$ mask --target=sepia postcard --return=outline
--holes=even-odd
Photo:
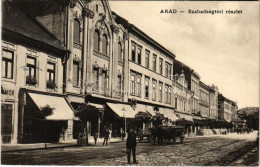
[[[88,166],[259,166],[259,50],[260,44],[259,37],[260,1],[139,1],[97,0],[2,0],[1,49],[1,165]]]

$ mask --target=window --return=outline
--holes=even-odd
[[[165,103],[168,103],[168,87],[169,86],[165,85],[165,93],[164,91],[165,95]]]
[[[99,94],[104,95],[108,94],[107,93],[107,82],[108,84],[107,77],[107,71],[103,71],[103,69],[101,75],[99,75],[99,81],[100,85]]]
[[[152,84],[153,91],[153,95],[152,96],[153,100],[156,100],[156,80],[153,80],[153,86]]]
[[[149,96],[149,82],[150,78],[148,77],[146,77],[145,82],[145,98],[147,98],[148,100]]]
[[[165,67],[165,77],[168,78],[168,64],[166,62]]]
[[[98,70],[99,72],[98,68],[93,68],[93,89],[94,91],[98,91],[99,89],[99,75]]]
[[[177,101],[178,103],[177,98],[176,96],[175,99],[175,107],[177,110],[178,105],[177,107]]]
[[[79,62],[73,61],[73,79],[72,83],[73,81],[73,86],[78,86],[79,84]]]
[[[138,48],[137,55],[137,63],[140,64],[141,64],[141,48]]]
[[[135,93],[135,86],[136,88],[135,81],[135,76],[133,73],[131,76],[130,88],[130,92],[133,96]]]
[[[3,50],[2,53],[2,65],[1,63],[2,67],[1,66],[2,73],[2,78],[14,79],[13,78],[13,73],[14,53],[11,51]]]
[[[94,50],[98,52],[99,52],[100,48],[100,35],[98,30],[95,30],[94,39]]]
[[[122,85],[122,78],[121,80],[122,76],[120,75],[118,75],[118,80],[117,83],[118,81],[117,86],[118,91],[117,89],[118,95],[120,97],[121,97]]]
[[[103,42],[102,45],[102,53],[105,55],[107,55],[107,43],[108,45],[107,38],[107,37],[104,33],[102,41]]]
[[[55,63],[48,62],[47,65],[47,79],[51,81],[55,81]]]
[[[172,94],[171,90],[172,90],[170,86],[168,89],[168,103],[171,104],[171,98]]]
[[[156,57],[158,56],[154,55],[153,58],[153,71],[156,72]]]
[[[118,60],[119,62],[123,62],[122,50],[122,46],[120,42],[118,44]]]
[[[132,44],[132,55],[131,59],[134,63],[136,61],[136,57],[135,59],[136,55],[136,45],[134,44]]]
[[[78,19],[74,19],[74,27],[73,38],[73,42],[80,44],[80,23]]]
[[[145,67],[148,68],[149,68],[149,62],[150,52],[148,51],[146,51],[145,58]]]
[[[29,56],[27,56],[27,62],[28,74],[26,80],[26,84],[29,84],[33,85],[37,84],[36,77],[36,58]]]
[[[137,76],[137,80],[136,93],[137,96],[141,96],[141,76]]]
[[[160,83],[159,86],[159,101],[162,102],[162,83]]]
[[[160,70],[159,68],[160,71],[159,72],[162,76],[163,66],[163,59],[160,58],[159,64],[160,68],[159,66]]]
[[[168,78],[171,79],[172,71],[172,67],[173,66],[169,65],[168,70],[169,70],[168,74]]]

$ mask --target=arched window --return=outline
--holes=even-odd
[[[80,23],[78,19],[74,19],[74,25],[73,40],[74,42],[80,44]]]
[[[118,61],[122,62],[123,61],[122,52],[122,46],[120,42],[118,44]]]
[[[99,51],[100,46],[99,43],[100,39],[98,30],[96,30],[94,36],[94,49],[95,51]]]
[[[105,55],[107,55],[107,37],[104,33],[102,41],[103,42],[102,45],[102,53]]]

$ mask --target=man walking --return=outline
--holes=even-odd
[[[109,135],[109,130],[107,128],[105,131],[104,138],[103,146],[104,146],[105,142],[107,146]]]
[[[130,133],[128,135],[126,143],[127,153],[128,164],[130,164],[131,155],[131,151],[133,155],[133,163],[137,163],[136,158],[136,144],[137,146],[136,141],[136,133],[133,128],[131,128]]]

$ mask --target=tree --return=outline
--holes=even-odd
[[[53,114],[53,110],[55,110],[55,108],[52,108],[48,105],[45,106],[40,108],[41,109],[37,112],[36,113],[37,117],[41,118],[42,119],[47,119],[45,118]]]
[[[247,127],[252,128],[258,130],[259,128],[259,107],[247,107],[243,108],[239,110],[238,109],[238,114],[239,118],[244,119],[246,120],[247,126]]]
[[[81,104],[77,109],[74,114],[76,118],[77,116],[82,122],[83,120],[84,126],[85,127],[87,122],[93,120],[93,119],[97,119],[99,115],[97,114],[99,114],[99,110],[94,106],[86,104]]]
[[[151,119],[151,115],[146,112],[138,112],[135,116],[135,120],[139,128],[142,127],[143,123],[149,123]]]

